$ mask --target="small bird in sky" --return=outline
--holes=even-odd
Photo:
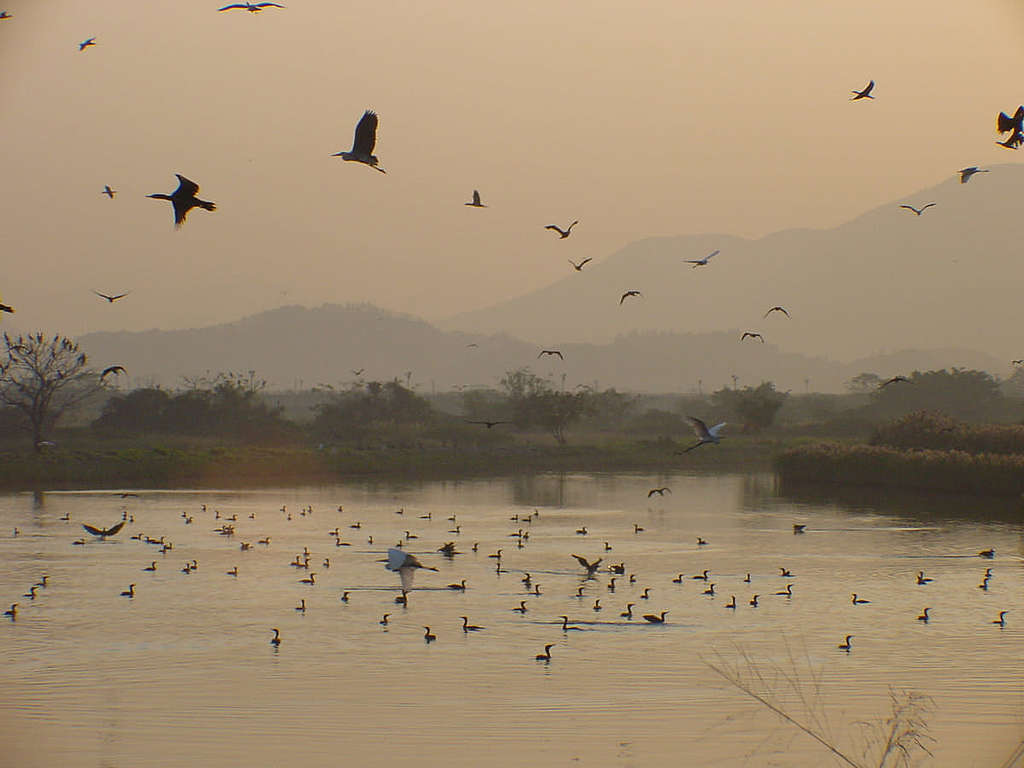
[[[550,350],[544,349],[537,355],[538,359],[541,357],[546,355],[551,356],[558,356],[561,360],[565,360],[563,354],[558,350]]]
[[[1014,365],[1024,365],[1024,359],[1015,359],[1010,362]]]
[[[960,183],[963,184],[967,183],[975,174],[990,172],[989,169],[981,169],[975,166],[963,168],[957,172],[960,174]]]
[[[464,203],[464,205],[472,207],[479,207],[477,208],[488,207],[481,202],[480,194],[478,190],[473,190],[472,201]]]
[[[387,172],[382,168],[378,167],[378,158],[372,154],[376,143],[376,133],[378,125],[378,115],[371,110],[366,110],[356,126],[351,150],[339,152],[331,156],[340,157],[344,160],[359,162],[367,165],[383,173]]]
[[[108,301],[108,303],[112,303],[119,299],[123,298],[130,294],[130,291],[125,293],[114,295],[109,295],[93,290],[96,295]]]
[[[83,41],[78,44],[80,52],[85,50],[88,47],[97,45],[95,36]]]
[[[684,263],[689,263],[694,265],[693,267],[694,269],[700,266],[706,266],[713,257],[720,253],[720,250],[716,250],[712,252],[703,258],[694,260],[684,260]]]
[[[749,337],[750,338],[759,340],[761,343],[765,343],[763,335],[759,333],[755,332],[745,331],[741,337],[741,341],[742,341]]]
[[[648,498],[649,498],[656,494],[663,497],[666,492],[670,494],[672,493],[671,488],[667,487],[651,488],[648,493]]]
[[[9,305],[4,304],[0,302],[0,312],[15,313],[14,308]]]
[[[116,375],[122,373],[126,373],[125,368],[120,365],[115,365],[107,367],[103,370],[100,376],[101,383],[105,378],[107,376],[112,374]]]
[[[193,207],[200,207],[208,211],[214,211],[216,207],[215,203],[202,200],[196,197],[199,187],[196,183],[179,174],[175,174],[179,181],[179,185],[174,192],[169,195],[161,193],[146,195],[150,198],[172,201],[176,229],[181,227],[185,220],[187,214]]]
[[[850,100],[871,99],[875,98],[871,94],[876,82],[872,79],[865,88],[859,91],[857,89],[850,92],[854,95]]]
[[[359,369],[354,369],[352,370],[352,374],[357,377],[362,375],[364,373],[365,369],[366,368],[361,368]]]
[[[466,423],[481,425],[484,425],[487,429],[491,429],[494,426],[502,424],[508,424],[512,422],[508,421],[498,421],[476,420],[466,420]]]
[[[691,423],[698,438],[698,442],[694,445],[684,450],[683,453],[688,452],[706,443],[720,443],[719,432],[727,423],[723,422],[709,428],[702,420],[692,416],[688,418]]]
[[[592,257],[588,257],[577,264],[570,259],[568,261],[573,267],[577,272],[582,271],[583,266],[592,261]]]
[[[113,199],[117,192],[117,190],[112,189],[109,185],[105,185],[103,190],[101,194],[108,196],[108,198]]]
[[[258,13],[267,7],[285,8],[285,6],[271,2],[266,2],[256,3],[244,2],[231,4],[218,9],[218,11],[224,11],[234,9],[240,9],[245,10],[251,13]]]
[[[628,290],[621,295],[620,302],[620,307],[627,298],[632,297],[642,297],[642,293],[637,290]]]
[[[0,11],[0,20],[6,20],[14,17],[10,14],[10,13],[5,10],[6,11]]]
[[[787,318],[791,316],[786,309],[781,306],[773,306],[764,314],[764,318],[766,318],[773,312],[780,312],[784,314]]]
[[[918,216],[919,216],[927,209],[936,205],[936,203],[932,202],[925,205],[918,209],[911,205],[907,204],[901,204],[899,207],[903,209],[906,209],[911,211]]]
[[[578,219],[569,225],[567,229],[563,230],[556,225],[546,225],[544,229],[556,231],[560,235],[560,239],[568,238],[574,226],[578,224]]]
[[[910,383],[910,380],[903,376],[897,375],[887,380],[880,385],[879,384],[879,389],[882,389],[892,384],[897,383]]]

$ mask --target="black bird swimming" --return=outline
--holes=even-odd
[[[120,596],[126,596],[124,597],[134,598],[134,590],[135,584],[130,584],[128,590],[120,592]]]
[[[463,616],[459,618],[461,618],[463,622],[462,628],[464,632],[476,631],[480,631],[486,629],[482,626],[469,624],[467,617]]]
[[[376,143],[376,133],[378,125],[378,115],[371,110],[366,110],[356,126],[352,147],[351,151],[342,151],[331,156],[340,156],[343,160],[363,163],[385,174],[387,172],[382,168],[378,167],[378,158],[372,154]]]
[[[620,614],[620,616],[629,619],[633,619],[632,611],[632,607],[634,607],[635,603],[630,603],[626,605],[626,610]]]
[[[922,614],[917,617],[917,620],[925,623],[929,623],[929,613],[930,609],[929,607],[925,607]]]
[[[425,642],[428,644],[436,640],[436,635],[432,633],[429,626],[424,626],[425,631],[424,636]]]
[[[994,559],[995,553],[994,548],[979,552],[977,556],[988,559]]]
[[[547,662],[551,660],[550,649],[554,647],[554,644],[548,644],[544,646],[544,653],[536,655],[535,659]]]
[[[555,231],[560,235],[560,239],[564,239],[569,237],[573,227],[580,222],[577,220],[570,224],[566,230],[563,230],[555,225],[548,225],[543,228]]]
[[[276,647],[279,647],[281,643],[280,631],[276,628],[272,628],[271,632],[274,632],[274,637],[270,640],[270,644]]]
[[[665,616],[670,611],[662,611],[660,615],[648,614],[643,615],[643,618],[650,623],[659,624],[665,623]]]
[[[851,601],[853,605],[867,604],[871,602],[868,600],[858,598],[857,593],[852,593],[852,597]]]
[[[570,626],[568,624],[568,617],[564,615],[558,617],[562,619],[562,624],[561,628],[563,632],[573,630],[577,630],[582,631],[580,627]]]
[[[1005,616],[1009,611],[1000,611],[998,620],[994,620],[990,623],[1005,627]]]
[[[168,200],[172,203],[174,213],[175,229],[180,228],[183,224],[189,211],[195,207],[200,207],[207,211],[216,211],[216,205],[212,202],[202,200],[196,197],[200,187],[196,183],[179,174],[175,174],[179,181],[178,187],[170,195],[159,193],[150,194],[146,196],[153,199]]]
[[[924,571],[918,571],[916,583],[919,585],[925,585],[932,582],[933,579],[924,576]]]

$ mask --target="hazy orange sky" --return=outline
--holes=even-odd
[[[995,145],[995,114],[1024,102],[1024,9],[1010,0],[956,1],[777,2],[577,1],[341,3],[336,0],[290,0],[284,10],[217,12],[219,2],[126,3],[121,0],[13,0],[0,27],[0,118],[3,128],[0,247],[5,261],[0,296],[18,309],[6,326],[78,334],[92,330],[192,327],[236,318],[281,304],[364,301],[434,319],[528,292],[565,275],[568,259],[602,258],[641,236],[712,232],[756,236],[791,227],[830,227],[949,177],[960,167],[1017,161],[1018,155]],[[354,124],[366,107],[381,114],[377,151],[387,175],[329,156],[350,146]],[[174,231],[170,205],[144,196],[174,189],[176,171],[196,180],[217,212],[193,211],[183,230]],[[850,91],[876,79],[875,101],[849,102]],[[134,294],[112,307],[89,293],[93,289]],[[541,227],[582,221],[566,242]],[[463,207],[476,187],[490,209]],[[93,35],[99,44],[80,53],[76,43]],[[99,194],[106,183],[120,192],[113,202]],[[1007,279],[1024,278],[1014,263]]]

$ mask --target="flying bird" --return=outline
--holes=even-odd
[[[926,204],[919,209],[911,205],[907,204],[902,204],[898,207],[909,210],[918,216],[919,216],[927,209],[936,205],[936,203],[933,202]]]
[[[746,331],[741,335],[741,341],[742,341],[749,337],[750,338],[759,340],[761,343],[765,343],[763,335],[759,333]]]
[[[397,548],[389,548],[386,560],[382,561],[386,563],[385,567],[389,570],[399,572],[403,592],[411,590],[415,569],[425,569],[437,572],[437,568],[422,565],[414,555],[405,552]]]
[[[513,423],[509,421],[498,421],[476,420],[466,420],[466,423],[481,425],[484,425],[487,429],[491,429],[494,426],[503,424]]]
[[[96,37],[91,37],[84,41],[78,43],[80,53],[88,47],[96,45]]]
[[[267,7],[285,8],[285,6],[270,2],[253,3],[247,2],[231,4],[218,9],[218,11],[224,11],[234,9],[240,9],[245,10],[251,13],[258,13]]]
[[[106,376],[112,374],[116,375],[122,373],[127,373],[124,367],[120,365],[114,365],[104,369],[100,376],[100,381],[103,381]]]
[[[997,144],[1009,149],[1018,149],[1024,142],[1024,132],[1016,129],[1005,141],[996,141]]]
[[[958,173],[960,174],[960,183],[963,184],[967,183],[975,174],[980,173],[990,172],[989,169],[981,169],[975,166],[962,168]]]
[[[354,376],[360,376],[364,373],[365,369],[366,368],[362,368],[358,369],[353,369],[352,372]]]
[[[1004,112],[1000,112],[997,118],[997,130],[1000,134],[1010,132],[1019,133],[1024,131],[1024,105],[1018,107],[1012,117],[1008,115]]]
[[[130,294],[130,291],[122,294],[114,295],[109,295],[101,293],[97,291],[93,290],[96,295],[108,301],[108,303],[112,303],[119,299],[123,298]]]
[[[15,312],[14,308],[8,305],[0,303],[0,312],[13,313]]]
[[[105,185],[103,190],[101,194],[108,196],[108,198],[113,199],[117,192],[117,190],[112,189],[109,185]]]
[[[558,350],[546,350],[542,350],[538,355],[538,359],[542,356],[546,355],[553,356],[558,356],[561,360],[565,360],[563,354]]]
[[[656,494],[663,497],[666,492],[670,494],[673,493],[669,487],[660,487],[649,490],[648,494],[648,498],[649,498]]]
[[[146,197],[171,201],[173,206],[175,221],[175,228],[180,228],[184,222],[187,214],[193,207],[200,207],[208,211],[216,211],[216,205],[212,202],[205,201],[195,197],[199,190],[199,185],[179,174],[175,174],[179,181],[179,185],[175,191],[169,195],[163,194],[151,194]]]
[[[620,301],[620,306],[622,305],[626,298],[633,297],[642,297],[642,293],[637,290],[629,290],[622,294]]]
[[[567,229],[563,230],[556,225],[546,225],[544,229],[556,231],[560,235],[560,239],[564,239],[570,236],[573,227],[580,222],[576,220],[569,225]]]
[[[356,126],[351,150],[337,153],[331,156],[340,156],[343,160],[363,163],[385,174],[387,172],[382,168],[378,167],[378,158],[372,154],[376,143],[376,134],[378,123],[378,115],[371,110],[366,110]]]
[[[871,94],[876,82],[872,79],[865,88],[859,91],[855,90],[850,92],[854,95],[850,100],[871,99],[875,98]]]
[[[481,202],[480,194],[478,190],[473,190],[472,201],[464,203],[464,205],[472,207],[488,207]]]
[[[773,312],[780,312],[784,314],[788,318],[790,316],[787,310],[781,306],[773,306],[764,314],[764,318],[766,318]]]
[[[573,266],[576,271],[582,271],[583,266],[587,264],[588,262],[592,261],[592,257],[588,257],[577,264],[570,259],[567,261]]]
[[[82,525],[83,529],[87,532],[102,539],[107,537],[116,535],[122,528],[127,521],[122,520],[113,526],[107,529],[98,528],[87,524]]]
[[[706,443],[714,443],[716,444],[720,442],[719,432],[727,423],[723,422],[709,428],[702,420],[692,416],[688,418],[692,425],[698,439],[697,443],[683,451],[684,453],[694,449]]]
[[[572,557],[578,561],[582,567],[583,567],[587,570],[588,576],[593,576],[603,559],[602,557],[592,563],[585,558],[576,554],[572,554]]]
[[[691,260],[684,260],[684,263],[689,263],[694,265],[693,267],[694,269],[700,266],[706,266],[713,257],[720,253],[720,250],[716,250],[701,259]]]
[[[0,20],[4,20],[12,18],[12,16],[9,12],[5,11],[0,11]]]
[[[903,376],[897,375],[887,380],[880,385],[879,384],[879,389],[882,389],[892,384],[897,383],[910,383],[910,380]]]

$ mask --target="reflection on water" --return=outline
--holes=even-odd
[[[777,494],[771,475],[677,475],[579,474],[445,482],[373,483],[244,492],[160,491],[127,498],[108,492],[5,495],[0,506],[0,606],[19,602],[17,619],[0,624],[0,730],[6,764],[24,766],[272,765],[410,760],[422,765],[829,765],[824,749],[717,676],[707,664],[726,665],[739,676],[761,674],[766,691],[794,716],[818,722],[840,748],[863,760],[867,725],[888,717],[890,687],[930,696],[933,765],[1000,765],[1024,736],[1024,668],[1019,659],[1024,626],[1020,521],[1003,502]],[[398,541],[440,572],[419,571],[406,608],[394,602],[399,580],[377,561]],[[99,542],[81,531],[80,522],[109,526],[126,514],[134,518],[118,536]],[[591,581],[570,555],[603,559],[601,572]],[[434,551],[453,539],[461,553],[448,561]],[[613,587],[604,566],[621,562],[626,570]],[[50,578],[35,600],[23,596],[44,573]],[[668,610],[666,625],[647,624],[639,616]],[[169,553],[131,537],[171,540]],[[306,547],[310,569],[289,565]],[[464,634],[460,615],[486,629]],[[836,647],[847,633],[854,636],[849,655]],[[215,532],[233,515],[234,537]],[[647,498],[650,487],[670,486],[665,497]],[[1009,611],[1005,628],[991,624],[1000,610]],[[987,567],[993,570],[988,590],[978,588]],[[561,632],[560,614],[581,629]],[[534,660],[552,642],[550,664]],[[272,626],[281,631],[281,647],[271,646]],[[992,546],[997,554],[991,562],[976,555]],[[633,602],[633,622],[619,615]],[[465,578],[466,592],[446,588]],[[872,602],[854,606],[853,591]],[[490,554],[503,549],[500,571]],[[424,625],[439,639],[424,643]],[[918,570],[934,581],[917,586]],[[709,582],[690,578],[708,568]],[[134,582],[136,597],[119,596]],[[915,618],[930,606],[928,624]],[[315,586],[300,582],[315,571]],[[517,548],[520,529],[530,538]]]

